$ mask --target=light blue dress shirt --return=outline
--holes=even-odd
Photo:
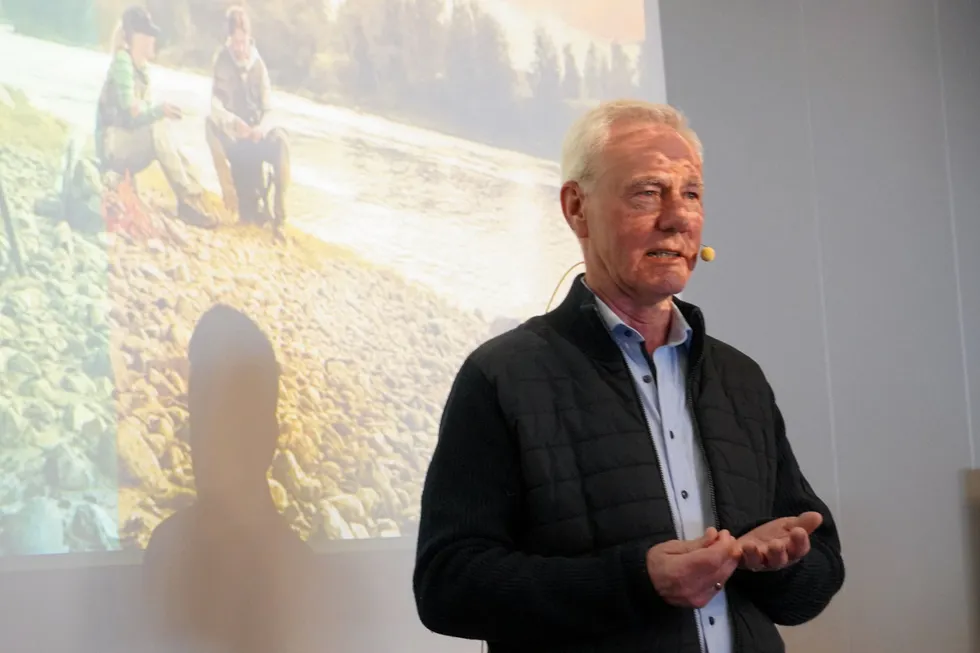
[[[626,324],[600,299],[596,297],[598,311],[610,334],[622,352],[636,386],[659,461],[678,539],[696,539],[702,536],[707,527],[714,525],[708,476],[701,449],[695,438],[693,419],[686,400],[688,351],[693,330],[675,305],[666,344],[658,348],[648,358],[642,336]],[[732,653],[733,639],[725,591],[717,594],[707,606],[695,612],[702,650],[708,653]]]

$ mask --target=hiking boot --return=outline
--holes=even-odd
[[[208,229],[214,229],[218,224],[218,219],[209,212],[204,203],[201,197],[190,197],[178,200],[177,214],[180,219],[191,226]]]
[[[231,215],[237,214],[239,210],[239,204],[237,195],[233,187],[227,188],[223,186],[222,189],[222,195],[225,208]]]
[[[284,227],[281,223],[276,222],[273,226],[273,237],[276,242],[283,243],[287,242],[287,239]]]

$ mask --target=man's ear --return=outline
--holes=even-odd
[[[560,196],[563,213],[567,223],[578,239],[588,238],[588,227],[584,212],[585,208],[585,193],[578,182],[569,181],[562,186]]]

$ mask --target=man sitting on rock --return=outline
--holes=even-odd
[[[288,144],[284,132],[271,124],[271,84],[268,71],[253,42],[250,18],[244,9],[236,6],[227,12],[228,41],[216,56],[213,77],[212,111],[206,125],[207,140],[211,150],[226,206],[231,211],[237,210],[242,221],[248,223],[261,223],[271,218],[276,235],[282,237],[285,220],[285,196],[290,177]],[[268,206],[268,194],[263,167],[267,162],[272,167],[275,198],[273,207]],[[260,213],[259,200],[265,200],[265,215]]]
[[[178,216],[192,225],[212,227],[217,221],[206,211],[201,184],[192,176],[186,161],[177,148],[168,122],[182,118],[182,110],[171,103],[152,103],[148,65],[155,52],[155,43],[160,31],[147,10],[139,6],[133,6],[125,10],[113,44],[114,54],[99,98],[96,129],[96,148],[102,171],[134,175],[149,167],[155,161],[159,163],[177,199]]]

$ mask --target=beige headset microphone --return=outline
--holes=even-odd
[[[584,261],[580,261],[572,265],[562,276],[558,282],[546,306],[545,312],[549,312],[557,294],[562,285],[570,274],[579,266],[584,266]],[[705,262],[711,262],[715,259],[716,253],[712,246],[703,245],[700,250],[700,258]]]

